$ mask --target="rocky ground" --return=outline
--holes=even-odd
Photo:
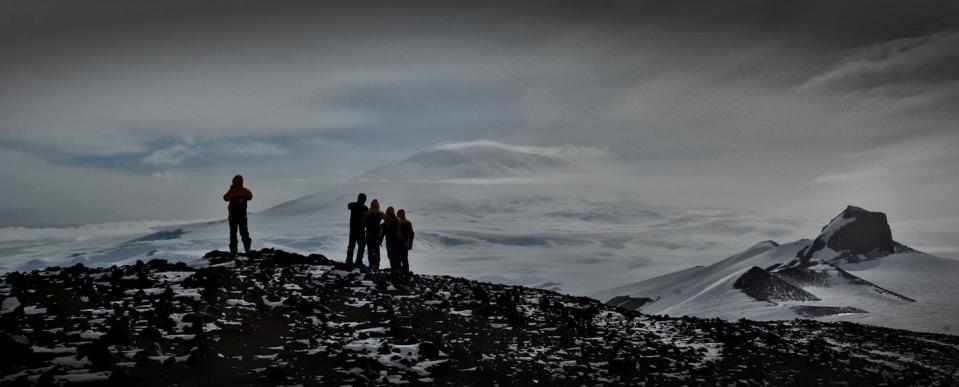
[[[318,255],[305,256],[265,249],[235,260],[218,251],[207,255],[209,266],[195,267],[158,260],[123,267],[101,268],[73,267],[4,275],[0,284],[0,385],[45,385],[71,383],[126,385],[425,385],[810,385],[831,384],[876,385],[959,385],[959,337],[879,328],[849,323],[824,323],[812,321],[756,322],[650,316],[601,303],[592,299],[567,296],[546,290],[491,284],[444,276],[415,276],[407,283],[392,283],[385,275],[366,275]]]

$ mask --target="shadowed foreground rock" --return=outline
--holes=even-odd
[[[210,266],[198,268],[156,260],[131,266],[97,269],[78,266],[4,275],[0,284],[3,313],[0,317],[0,385],[44,385],[74,383],[113,385],[378,385],[394,383],[413,385],[764,385],[792,385],[846,383],[856,385],[959,385],[959,337],[870,327],[848,323],[724,321],[650,316],[603,304],[595,300],[561,295],[550,291],[484,283],[443,276],[415,276],[410,284],[392,284],[382,275],[365,276],[319,255],[306,256],[265,249],[238,260],[218,251],[207,255]]]

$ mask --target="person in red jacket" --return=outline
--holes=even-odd
[[[252,240],[249,235],[247,219],[247,202],[253,199],[252,191],[242,185],[244,181],[242,175],[237,175],[232,179],[232,184],[229,189],[223,196],[223,200],[229,202],[228,207],[230,235],[230,252],[236,256],[238,248],[237,234],[238,228],[242,238],[245,253],[249,253]]]

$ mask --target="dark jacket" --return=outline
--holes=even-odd
[[[408,221],[400,221],[399,227],[401,240],[404,244],[406,249],[412,249],[412,243],[415,234],[413,229],[412,222]]]
[[[368,211],[364,219],[364,223],[367,239],[374,237],[378,239],[382,236],[382,229],[381,223],[384,217],[384,213],[377,211]]]
[[[240,217],[245,217],[247,214],[247,202],[253,199],[253,196],[251,191],[243,186],[243,180],[241,176],[238,176],[233,179],[233,183],[227,192],[223,196],[223,200],[228,202],[228,210],[231,218]]]
[[[386,218],[384,222],[382,227],[383,231],[383,237],[385,238],[386,244],[388,249],[399,248],[402,244],[402,239],[399,230],[399,220]]]
[[[348,204],[348,208],[350,211],[350,229],[356,231],[362,231],[364,226],[363,221],[365,216],[368,211],[368,207],[364,204],[356,202],[352,202]]]

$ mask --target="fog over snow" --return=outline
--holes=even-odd
[[[935,255],[959,259],[958,165],[959,29],[957,3],[811,2],[788,4],[681,2],[559,2],[360,4],[353,7],[315,3],[239,4],[232,2],[101,2],[63,3],[3,1],[0,10],[0,179],[6,187],[0,207],[0,268],[82,258],[107,263],[159,251],[189,257],[226,244],[225,206],[220,199],[234,174],[242,173],[253,192],[251,228],[255,244],[318,252],[340,260],[345,251],[346,204],[359,190],[408,208],[424,239],[413,253],[414,270],[529,283],[559,280],[571,291],[584,293],[726,258],[766,239],[789,241],[811,235],[848,203],[887,213],[897,241]],[[132,242],[146,234],[183,228],[178,239]]]
[[[796,219],[769,217],[757,212],[687,204],[680,207],[665,200],[646,201],[670,194],[654,185],[621,177],[634,166],[597,149],[581,147],[540,147],[508,145],[488,140],[462,143],[446,143],[425,149],[391,165],[376,168],[352,180],[252,214],[250,220],[255,247],[273,247],[306,253],[316,252],[342,260],[347,239],[347,204],[361,190],[385,205],[406,208],[417,229],[413,266],[417,272],[455,275],[498,282],[534,285],[549,283],[567,292],[581,293],[660,274],[717,258],[717,252],[739,248],[743,242],[777,238],[799,238],[795,231],[813,228]],[[156,257],[192,261],[212,249],[223,248],[225,222],[215,220],[178,224],[121,224],[45,229],[9,228],[11,234],[3,241],[6,270],[29,269],[48,265],[81,263],[100,266],[146,260]]]

